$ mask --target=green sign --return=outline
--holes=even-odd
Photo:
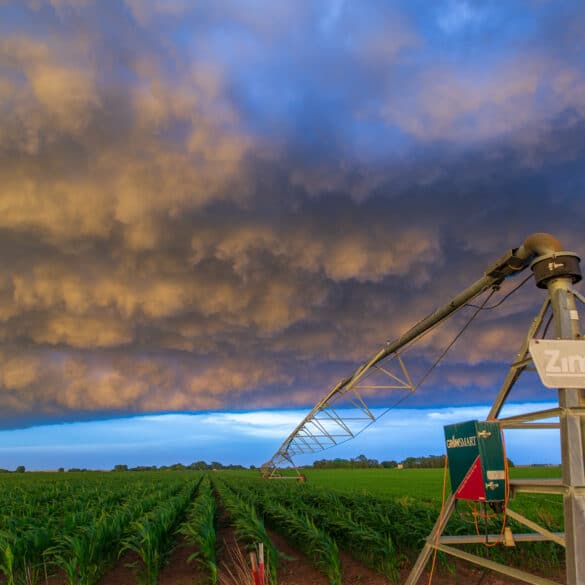
[[[444,427],[452,490],[456,498],[477,501],[505,501],[506,485],[507,480],[502,436],[500,426],[497,422],[481,421],[469,421]]]

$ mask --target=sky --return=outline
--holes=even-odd
[[[79,468],[110,470],[119,464],[138,466],[185,464],[200,461],[258,467],[270,458],[276,448],[306,414],[302,409],[282,411],[219,412],[145,415],[107,420],[41,426],[3,431],[0,458],[5,469],[14,469],[23,463],[28,471]],[[414,409],[402,408],[397,416],[386,415],[358,437],[328,450],[296,457],[294,463],[300,466],[312,463],[315,459],[356,458],[362,454],[380,461],[401,461],[413,455],[441,454],[444,450],[444,425],[486,417],[489,409],[485,406],[475,406]],[[561,456],[557,430],[522,431],[509,429],[505,434],[507,456],[517,465],[558,464]],[[515,405],[506,408],[510,415],[556,405],[551,402]]]
[[[76,459],[84,436],[90,445],[100,424],[129,425],[147,439],[163,412],[216,418],[215,436],[233,446],[213,456],[200,453],[192,459],[248,459],[225,417],[267,412],[300,418],[333,385],[379,348],[480,277],[487,266],[536,231],[552,232],[567,249],[582,254],[585,205],[585,5],[577,0],[456,1],[222,0],[5,0],[0,5],[0,444],[7,445],[0,467],[11,466],[19,452],[33,468],[47,459],[45,437],[71,445],[62,465]],[[485,311],[404,408],[423,410],[489,404],[543,297],[531,281],[495,311]],[[418,378],[459,330],[466,314],[445,323],[410,351],[408,366]],[[518,404],[550,401],[551,394],[530,378],[513,398]],[[262,453],[275,451],[281,441],[269,435]],[[422,443],[407,455],[427,454]],[[383,394],[374,401],[381,408],[389,399]]]

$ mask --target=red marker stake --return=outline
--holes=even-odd
[[[265,585],[265,576],[264,553],[264,543],[260,542],[258,547],[259,569],[259,585]]]
[[[252,572],[254,583],[256,585],[261,585],[259,578],[257,565],[256,556],[254,552],[250,552],[249,557],[250,555],[250,559]]]

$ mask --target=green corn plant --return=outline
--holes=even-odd
[[[275,530],[290,538],[301,551],[309,557],[317,568],[327,576],[331,585],[341,585],[342,574],[338,548],[336,542],[325,532],[315,525],[310,517],[284,506],[261,493],[244,487],[240,485],[235,490],[243,494],[245,499],[261,508]]]
[[[52,563],[57,567],[63,570],[68,585],[77,585],[79,577],[79,566],[84,560],[84,555],[85,551],[80,538],[70,535],[63,535],[57,544],[46,551],[46,554],[52,558]]]
[[[107,558],[101,555],[104,550],[104,544],[108,534],[104,530],[100,530],[100,523],[92,526],[80,528],[75,534],[65,535],[59,538],[56,545],[47,551],[47,555],[52,555],[52,563],[63,570],[66,576],[68,585],[92,585],[97,582],[102,572],[103,564]]]
[[[197,547],[197,551],[188,557],[188,562],[195,560],[209,571],[209,582],[213,585],[217,585],[218,575],[216,552],[216,532],[215,528],[216,514],[216,506],[210,482],[207,478],[199,487],[199,491],[196,500],[188,512],[186,521],[180,526],[179,531],[190,544]]]
[[[278,552],[266,531],[263,520],[259,517],[253,503],[245,500],[234,493],[224,484],[215,481],[215,486],[220,496],[221,501],[231,518],[232,525],[235,531],[237,539],[245,543],[250,550],[255,550],[256,545],[260,542],[264,542],[264,549],[266,557],[266,565],[269,572],[273,584],[276,585],[278,578]]]
[[[177,484],[167,485],[163,490],[149,490],[153,493],[147,494],[148,485],[136,493],[131,493],[127,485],[123,490],[99,494],[93,505],[85,504],[80,508],[72,508],[62,523],[52,524],[51,531],[56,534],[50,547],[46,542],[42,549],[42,557],[53,566],[62,570],[69,585],[91,585],[97,582],[109,564],[113,562],[121,545],[121,541],[130,523],[145,511],[152,508],[163,499],[177,492]],[[80,526],[76,523],[83,518],[87,518],[87,526]],[[90,495],[96,496],[95,490],[87,490]]]
[[[347,510],[341,509],[329,508],[324,510],[314,509],[310,510],[309,515],[319,526],[331,534],[340,545],[345,548],[356,558],[393,581],[398,581],[400,556],[397,554],[390,535],[382,533],[367,526],[356,523]]]
[[[425,512],[424,521],[417,530],[416,518],[418,514],[390,502],[385,506],[371,498],[358,495],[347,497],[317,489],[304,485],[301,490],[288,487],[278,490],[280,502],[310,516],[316,524],[332,534],[340,546],[347,549],[353,556],[392,580],[398,579],[398,570],[401,563],[409,557],[409,552],[413,554],[417,553],[421,542],[432,528],[433,518]]]
[[[52,564],[64,571],[69,585],[92,585],[97,582],[108,564],[116,557],[117,545],[123,534],[123,529],[129,520],[127,511],[123,509],[110,515],[103,514],[91,526],[79,528],[74,534],[64,535],[57,538],[57,543],[52,547],[46,550],[45,554],[52,559]]]
[[[299,514],[275,502],[266,500],[264,504],[264,510],[267,516],[271,520],[275,530],[284,532],[285,536],[289,536],[298,548],[312,560],[316,567],[328,577],[330,585],[341,585],[342,581],[341,567],[338,548],[336,542],[327,534],[315,525],[313,521],[305,515]]]
[[[1,531],[0,536],[0,570],[6,576],[7,584],[16,584],[22,582],[29,584],[37,582],[40,576],[40,570],[42,565],[41,553],[47,542],[47,532],[44,528],[30,525],[18,530],[15,526],[11,531]]]
[[[142,520],[137,520],[132,523],[132,534],[123,541],[119,556],[128,550],[135,552],[141,558],[142,564],[137,576],[141,585],[156,585],[159,572],[166,557],[170,553],[174,533],[173,528],[177,521],[184,511],[193,494],[194,488],[190,487],[185,492],[176,496],[166,504],[162,505],[155,509]]]
[[[7,579],[6,584],[9,585],[14,585],[15,581],[15,559],[10,535],[4,532],[0,532],[0,569]]]
[[[138,575],[138,580],[141,585],[156,585],[158,574],[161,567],[163,554],[167,551],[164,550],[164,530],[162,525],[146,520],[142,522],[138,521],[134,523],[135,532],[132,537],[123,542],[120,554],[128,550],[135,552],[143,562],[143,569]]]
[[[395,549],[391,536],[356,522],[352,517],[350,511],[340,504],[339,499],[334,496],[327,498],[327,502],[319,502],[319,506],[313,506],[304,501],[298,491],[283,491],[279,502],[285,505],[289,509],[309,519],[318,527],[331,535],[338,545],[350,552],[352,556],[395,582],[399,579],[399,565],[402,559]],[[238,489],[248,493],[255,492],[255,496],[262,507],[266,499],[266,492],[240,486]]]
[[[125,526],[154,507],[180,493],[194,479],[181,476],[129,474],[121,478],[104,474],[91,474],[81,476],[77,474],[46,475],[42,477],[33,475],[0,477],[0,503],[3,513],[0,518],[0,572],[6,584],[34,583],[39,581],[41,571],[46,573],[47,567],[59,567],[58,563],[71,566],[63,570],[73,575],[77,569],[77,580],[96,580],[91,576],[92,570],[99,572],[103,564],[117,555],[120,541],[125,532],[120,522]],[[83,559],[84,552],[63,537],[87,541],[84,546],[92,546],[86,568],[71,558],[71,548]],[[93,531],[91,537],[86,531],[86,526]]]
[[[308,554],[315,559],[318,567],[322,569],[327,576],[331,585],[341,585],[341,569],[338,546],[334,540],[327,534],[316,526],[312,520],[306,516],[301,516],[295,517],[291,515],[288,524],[294,536],[296,533],[297,541],[301,541],[306,539],[313,544]]]

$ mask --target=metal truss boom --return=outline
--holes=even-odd
[[[350,439],[379,418],[368,406],[360,390],[386,389],[415,390],[400,354],[403,349],[479,295],[493,287],[500,285],[506,278],[524,270],[535,256],[562,249],[557,239],[547,234],[532,234],[520,247],[509,251],[487,269],[482,277],[437,310],[420,321],[393,342],[388,343],[350,375],[334,385],[284,441],[273,457],[262,466],[263,475],[271,477],[280,465],[292,463],[292,456],[320,451]],[[359,431],[352,430],[347,418],[334,410],[333,405],[342,397],[349,398],[355,410],[354,422],[363,423]],[[381,366],[382,361],[396,359],[400,367],[403,379],[386,368]],[[392,382],[384,384],[363,384],[364,380],[374,374],[386,376]]]

